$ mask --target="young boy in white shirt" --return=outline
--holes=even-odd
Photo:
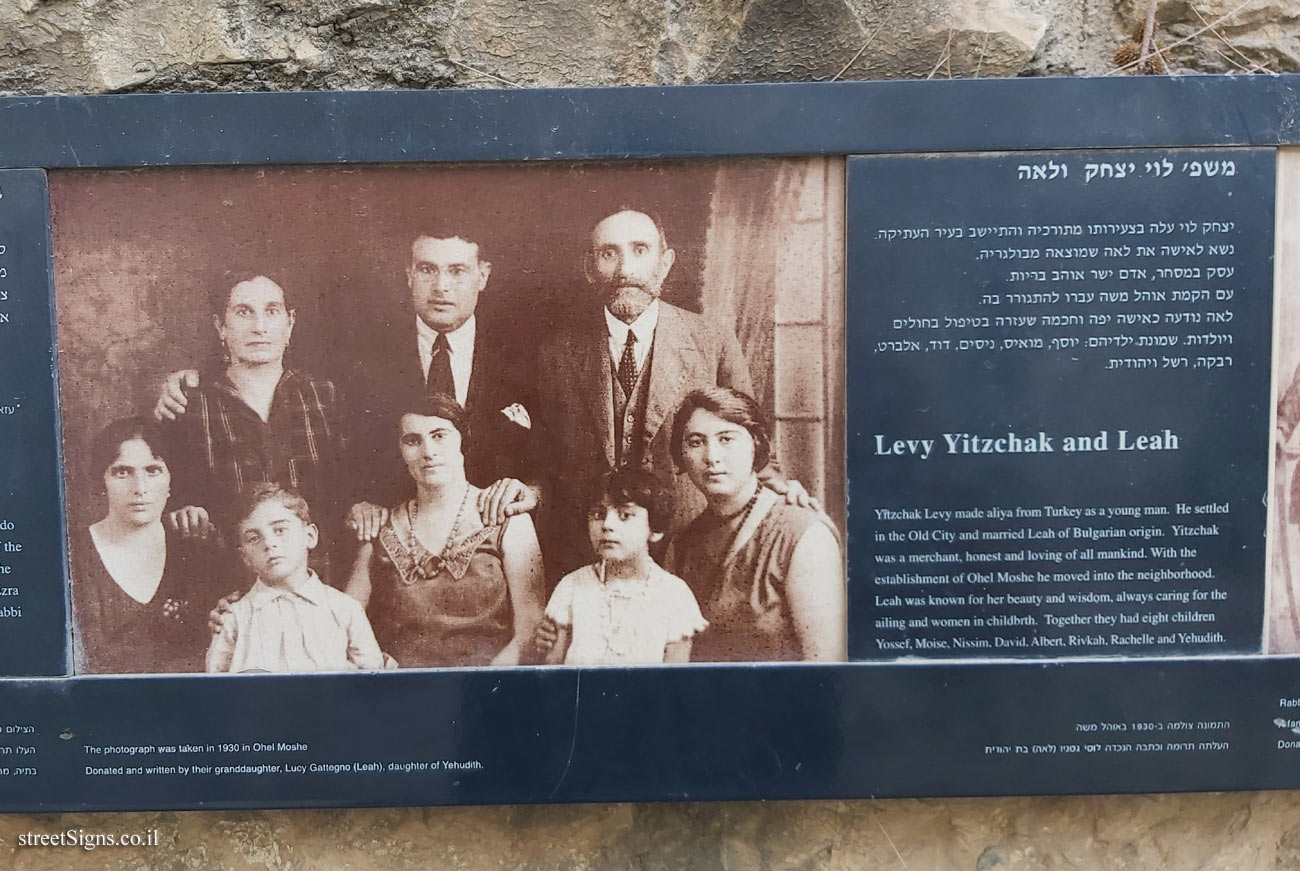
[[[249,591],[220,614],[220,629],[212,638],[206,657],[207,672],[310,672],[384,668],[386,664],[362,605],[346,594],[323,583],[308,566],[308,553],[318,542],[318,532],[303,497],[274,483],[256,484],[240,498],[233,541],[245,563],[258,578]]]

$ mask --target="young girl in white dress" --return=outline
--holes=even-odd
[[[671,512],[667,490],[651,473],[640,469],[624,468],[607,475],[588,513],[588,533],[598,561],[563,577],[549,600],[545,613],[558,627],[558,638],[545,659],[550,664],[591,665],[620,665],[689,662],[692,637],[708,626],[686,582],[658,567],[650,555],[650,545],[661,540]]]

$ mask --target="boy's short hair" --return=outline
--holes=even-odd
[[[667,486],[648,470],[633,466],[624,466],[604,475],[592,489],[587,508],[595,508],[604,503],[611,505],[635,504],[647,510],[650,531],[657,533],[667,533],[672,517],[671,494]]]
[[[308,505],[305,499],[293,489],[286,488],[275,482],[258,482],[242,492],[235,501],[232,513],[233,523],[229,533],[232,541],[238,545],[238,531],[243,522],[261,505],[267,502],[278,502],[302,521],[304,525],[312,523]]]

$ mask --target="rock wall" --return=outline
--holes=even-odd
[[[13,93],[382,88],[556,86],[943,76],[1102,75],[1116,68],[1115,56],[1141,29],[1149,0],[715,0],[706,3],[675,0],[218,0],[200,5],[153,0],[3,0],[0,4],[0,90]],[[1273,0],[1160,0],[1154,34],[1172,72],[1294,71],[1300,68],[1300,4]]]
[[[1147,0],[713,0],[223,0],[199,5],[152,0],[0,0],[0,93],[549,86],[1024,75],[1101,75],[1136,57]],[[1169,796],[266,812],[0,816],[0,868],[351,869],[502,868],[770,869],[947,868],[975,871],[1082,868],[1300,869],[1300,793],[1249,793]],[[1171,72],[1300,71],[1300,3],[1265,0],[1162,0],[1153,31]],[[71,829],[99,832],[159,831],[158,847],[94,850],[18,847],[20,834]]]

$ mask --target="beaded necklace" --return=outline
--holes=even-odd
[[[453,542],[457,541],[470,495],[470,487],[466,485],[464,496],[459,507],[452,527],[438,555],[440,562],[447,559],[448,552]],[[407,543],[409,552],[414,554],[419,544],[415,534],[414,523],[411,507],[412,503],[417,501],[417,499],[408,500],[405,507],[408,524],[408,539]]]
[[[760,483],[755,489],[753,494],[743,508],[725,517],[719,516],[719,527],[729,523],[736,518],[740,518],[739,522],[735,527],[730,536],[725,547],[719,551],[724,562],[732,552],[741,532],[745,527],[750,516],[754,510],[763,487]]]

